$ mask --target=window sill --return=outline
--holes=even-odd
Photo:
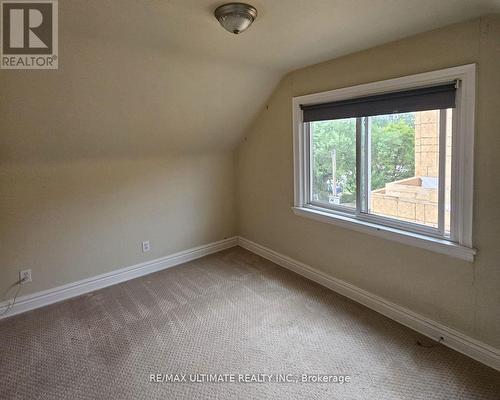
[[[475,249],[469,248],[447,240],[432,237],[372,223],[359,220],[350,216],[337,214],[306,207],[292,207],[294,214],[305,217],[351,229],[357,231],[370,234],[409,245],[440,253],[471,262],[474,262]]]

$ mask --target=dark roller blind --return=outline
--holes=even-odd
[[[345,118],[370,116],[409,112],[451,108],[455,107],[456,82],[449,83],[435,86],[381,94],[338,101],[320,104],[308,105],[300,105],[303,112],[303,121],[307,122]]]

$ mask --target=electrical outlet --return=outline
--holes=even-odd
[[[142,244],[142,251],[143,253],[151,251],[150,250],[150,244],[149,240],[147,241],[143,241]]]
[[[31,269],[27,269],[19,272],[19,275],[20,283],[23,284],[30,282],[32,282]]]

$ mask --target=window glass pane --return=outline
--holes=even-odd
[[[445,175],[445,186],[444,223],[444,230],[445,236],[450,237],[451,227],[451,179],[452,141],[452,109],[448,109],[446,112],[446,152]]]
[[[371,172],[370,212],[379,215],[432,227],[438,227],[439,155],[440,110],[432,110],[418,112],[384,115],[369,117],[369,121],[371,140]]]
[[[311,148],[311,180],[312,186],[311,201],[354,208],[356,207],[356,118],[351,118],[325,121],[310,122]]]

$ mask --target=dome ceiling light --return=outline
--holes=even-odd
[[[243,3],[229,3],[218,7],[213,13],[221,25],[228,31],[235,34],[238,34],[245,31],[253,22],[257,16],[257,10],[253,6]]]

